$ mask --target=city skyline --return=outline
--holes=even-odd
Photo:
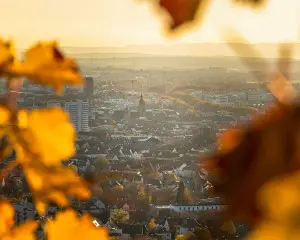
[[[96,47],[105,46],[122,46],[136,44],[170,44],[204,42],[223,42],[222,32],[227,29],[234,28],[241,32],[250,42],[300,41],[298,34],[299,25],[297,15],[300,3],[295,0],[288,0],[284,2],[279,0],[273,0],[261,11],[252,11],[234,4],[230,1],[216,0],[212,2],[206,15],[204,22],[182,36],[171,38],[166,37],[164,33],[162,16],[158,16],[147,1],[123,0],[91,0],[85,1],[77,0],[73,1],[69,0],[61,1],[56,0],[48,1],[29,0],[25,2],[20,0],[12,0],[1,3],[1,7],[6,10],[2,15],[3,20],[0,24],[2,37],[11,37],[15,40],[18,47],[26,47],[38,40],[59,40],[62,46]]]

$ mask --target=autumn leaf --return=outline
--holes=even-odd
[[[170,28],[174,30],[185,23],[189,22],[194,20],[196,14],[199,6],[202,1],[203,3],[203,0],[160,0],[160,6],[167,11],[170,15],[172,19],[172,23],[170,24]]]
[[[299,202],[300,192],[299,186],[300,180],[300,173],[298,170],[297,172],[278,177],[277,177],[266,183],[262,186],[258,193],[258,205],[263,213],[264,219],[271,220],[277,223],[282,226],[288,227],[289,226],[296,226],[300,219],[300,215],[297,210],[300,209],[300,200]],[[273,197],[276,196],[276,198]]]
[[[2,73],[5,72],[6,67],[9,65],[13,64],[13,63],[15,59],[15,52],[13,47],[12,42],[8,41],[4,41],[3,39],[0,39],[0,74],[4,74]]]
[[[240,142],[242,131],[241,131],[237,129],[229,129],[231,130],[227,130],[224,134],[223,133],[219,139],[219,149],[220,153],[221,151],[225,153],[226,152],[232,151]]]
[[[1,106],[0,104],[0,129],[8,125],[10,122],[11,113],[9,109],[3,105]]]
[[[209,2],[211,0],[159,0],[159,6],[168,13],[171,18],[169,25],[170,30],[175,30],[183,25],[187,23],[193,22],[196,18],[198,19],[203,18]],[[262,6],[266,1],[264,0],[227,0],[237,3],[248,5],[252,7]]]
[[[246,221],[250,224],[257,222],[261,216],[261,212],[257,205],[257,193],[264,183],[275,177],[297,170],[300,164],[298,160],[297,142],[299,130],[298,123],[300,119],[300,109],[296,106],[286,106],[282,105],[274,108],[280,108],[281,114],[276,110],[270,112],[266,121],[263,115],[254,121],[248,128],[242,129],[243,133],[238,145],[228,152],[219,152],[211,158],[208,171],[213,174],[210,179],[214,187],[216,194],[224,196],[231,206],[230,211],[231,216],[237,219]],[[264,124],[258,124],[261,120]]]
[[[70,204],[69,200],[69,196],[73,196],[80,199],[87,199],[90,197],[90,193],[86,183],[82,181],[78,175],[71,169],[67,167],[47,167],[39,165],[35,162],[32,166],[25,165],[23,168],[25,174],[29,185],[33,193],[33,196],[35,200],[37,210],[42,214],[46,209],[49,202],[56,202],[59,206],[64,207],[68,206]]]
[[[14,223],[14,210],[10,203],[8,202],[0,202],[0,236],[2,236],[8,232],[13,227]]]
[[[0,239],[3,240],[19,240],[23,239],[28,240],[33,240],[35,239],[34,235],[34,231],[37,227],[37,223],[33,221],[28,221],[21,225],[15,228],[13,228],[14,224],[14,210],[12,206],[9,202],[0,202]]]
[[[21,163],[32,161],[32,158],[37,158],[48,166],[60,164],[61,161],[69,158],[75,154],[75,145],[74,145],[76,134],[71,122],[70,123],[69,115],[60,108],[54,108],[50,109],[37,109],[30,112],[26,110],[17,111],[16,124],[11,126],[9,133],[9,139],[16,148],[18,156],[17,160]]]
[[[85,214],[79,218],[73,210],[67,210],[57,214],[55,220],[51,221],[47,223],[45,231],[49,240],[66,239],[81,239],[92,240],[99,239],[103,240],[108,239],[108,235],[107,230],[103,227],[97,227],[93,224],[93,220],[89,215]]]
[[[258,200],[259,206],[263,214],[263,218],[262,219],[248,237],[247,240],[274,239],[282,240],[299,239],[300,235],[299,226],[300,213],[299,215],[300,203],[299,199],[300,195],[299,182],[300,184],[300,173],[298,170],[297,172],[276,178],[264,184],[258,194]]]
[[[6,240],[35,240],[35,237],[34,232],[37,227],[37,223],[33,221],[26,221],[26,222],[16,228],[12,229],[9,236],[5,236],[1,239]]]
[[[78,66],[74,60],[70,58],[66,58],[59,50],[56,42],[51,42],[45,43],[39,42],[31,48],[25,53],[24,61],[24,65],[25,69],[23,72],[25,76],[29,78],[33,82],[39,84],[47,85],[52,87],[58,92],[56,93],[61,93],[63,89],[63,85],[78,85],[83,84],[83,79],[79,71]]]
[[[256,229],[255,229],[247,236],[246,240],[293,240],[293,238],[286,238],[286,233],[284,228],[282,228],[276,224],[272,223],[262,223],[264,224],[259,224]],[[294,240],[299,239],[299,235],[298,234],[296,239],[295,237]]]

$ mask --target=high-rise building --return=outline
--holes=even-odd
[[[69,101],[65,102],[65,107],[64,105],[65,111],[66,111],[70,114],[71,118],[77,132],[87,132],[90,130],[89,125],[89,103],[87,100],[75,99],[77,100]]]
[[[91,77],[85,77],[85,84],[84,93],[85,97],[90,98],[93,96],[94,84],[94,79]]]

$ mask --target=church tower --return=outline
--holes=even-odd
[[[140,117],[145,117],[146,105],[146,104],[143,98],[143,95],[141,94],[139,102],[139,113]]]

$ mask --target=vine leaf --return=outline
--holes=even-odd
[[[46,167],[39,165],[36,162],[34,166],[31,167],[27,165],[23,166],[24,171],[26,175],[28,183],[31,188],[36,203],[36,207],[39,213],[42,214],[46,211],[47,206],[50,201],[57,203],[60,207],[65,207],[69,205],[69,196],[74,196],[81,199],[87,199],[91,196],[87,186],[73,170],[67,167]]]
[[[58,94],[62,93],[64,85],[82,85],[84,81],[80,73],[77,63],[71,58],[66,58],[59,49],[56,42],[39,42],[27,50],[24,57],[24,62],[22,63],[16,59],[15,52],[12,43],[4,40],[0,39],[0,75],[7,77],[13,81],[13,78],[25,77],[35,83],[49,86],[54,88]]]
[[[172,23],[170,25],[170,30],[174,30],[179,27],[185,23],[190,22],[194,20],[198,9],[203,0],[160,0],[160,6],[167,11],[170,15],[172,19]]]
[[[36,109],[30,112],[26,110],[20,110],[16,113],[17,117],[15,124],[10,127],[9,138],[16,148],[18,156],[17,160],[21,163],[33,161],[32,156],[37,158],[47,166],[59,165],[61,161],[72,157],[75,153],[75,143],[76,134],[68,114],[59,108],[50,108],[48,109]]]
[[[0,106],[0,127],[4,128],[4,127],[8,125],[10,120],[11,114],[11,113],[8,108],[7,108],[4,106]]]
[[[299,197],[300,196],[299,185],[300,176],[299,172],[294,172],[296,173],[275,178],[263,186],[258,193],[259,205],[265,217],[262,220],[250,234],[247,239],[249,240],[266,239],[299,239],[299,235],[300,233],[298,229],[299,223],[299,210],[300,206]]]
[[[37,223],[33,221],[28,221],[21,225],[15,228],[13,228],[14,224],[14,210],[12,206],[9,202],[3,201],[1,202],[0,203],[0,217],[1,215],[0,222],[0,239],[9,240],[19,240],[23,239],[28,240],[33,240],[35,239],[34,235],[34,231],[37,227]]]
[[[239,144],[234,143],[234,148],[230,151],[223,152],[221,151],[211,158],[208,169],[211,181],[217,194],[224,196],[231,206],[230,211],[231,216],[240,220],[246,221],[250,224],[255,224],[261,217],[261,212],[257,204],[257,194],[260,188],[267,182],[280,175],[295,171],[299,168],[300,164],[298,160],[296,141],[297,137],[298,127],[297,123],[300,119],[300,109],[296,106],[292,106],[278,105],[265,116],[261,116],[254,120],[248,128],[240,130],[244,132],[238,140]]]
[[[23,70],[23,74],[33,82],[39,84],[47,85],[52,87],[58,92],[56,93],[61,93],[65,84],[72,85],[79,85],[83,84],[83,79],[79,71],[79,67],[74,60],[70,58],[66,58],[59,50],[56,42],[52,42],[46,43],[39,42],[31,48],[25,53],[24,62],[25,70]]]
[[[96,227],[93,223],[93,219],[85,213],[82,217],[77,217],[77,214],[72,210],[67,210],[57,214],[55,220],[48,222],[45,229],[47,236],[49,240],[64,239],[85,239],[89,240],[100,239],[108,239],[108,234],[105,228],[101,227]]]

